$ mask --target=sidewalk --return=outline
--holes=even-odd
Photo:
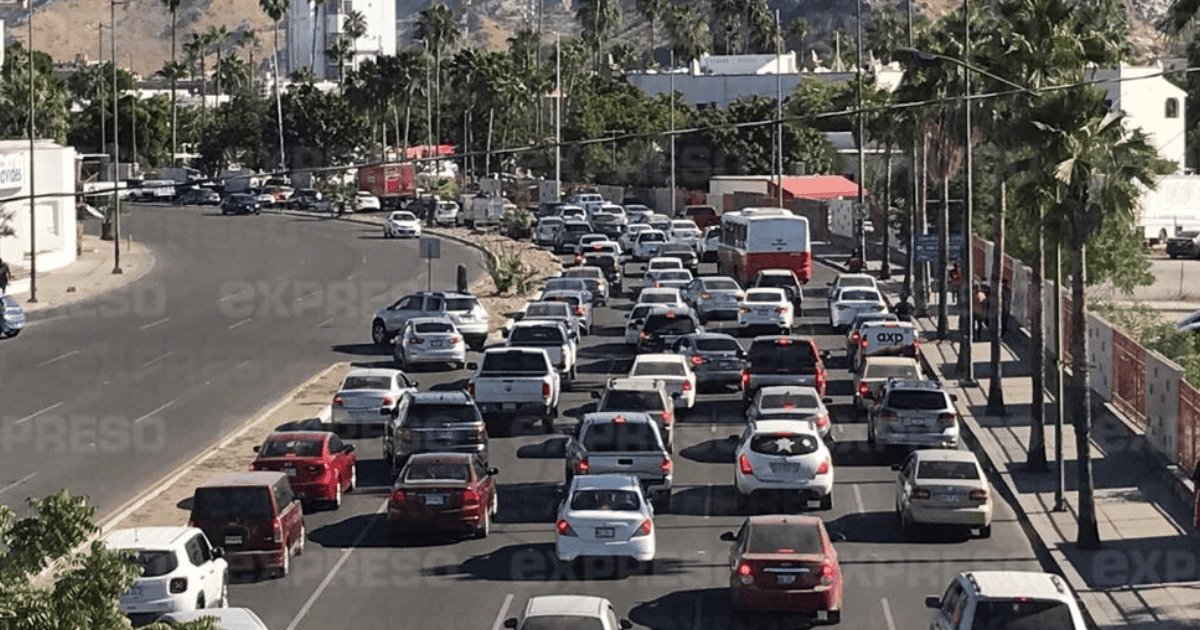
[[[37,313],[107,293],[133,283],[152,269],[156,260],[153,252],[138,241],[121,243],[121,260],[122,274],[113,274],[113,245],[111,241],[101,241],[98,236],[86,234],[82,237],[82,253],[72,265],[49,271],[39,271],[37,279],[37,304],[28,303],[28,295],[30,287],[29,269],[13,264],[14,279],[9,284],[7,293],[15,297],[31,320],[37,320]]]

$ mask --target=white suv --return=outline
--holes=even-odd
[[[104,539],[110,549],[132,552],[143,573],[120,599],[120,610],[135,620],[142,618],[151,621],[166,613],[227,606],[228,564],[219,548],[214,548],[200,529],[189,527],[150,527],[115,530]]]
[[[934,610],[934,616],[930,626],[930,630],[972,630],[980,628],[1038,627],[1059,630],[1083,630],[1087,627],[1076,599],[1061,576],[1045,573],[1008,571],[978,571],[960,573],[950,584],[943,596],[929,596],[924,600],[927,607]]]

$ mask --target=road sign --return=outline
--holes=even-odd
[[[440,239],[422,237],[419,242],[420,254],[421,259],[436,259],[440,258]]]
[[[938,261],[940,243],[939,235],[934,233],[917,234],[915,253],[916,261],[921,263]],[[951,234],[949,241],[949,261],[956,261],[960,258],[963,242],[963,234]]]

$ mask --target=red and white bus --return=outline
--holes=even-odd
[[[744,284],[752,282],[761,269],[788,269],[793,271],[802,283],[806,283],[811,279],[812,265],[812,253],[808,220],[782,208],[747,208],[739,211],[722,214],[720,242],[718,250],[718,269],[720,274],[732,276]]]

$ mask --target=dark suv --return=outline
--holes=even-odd
[[[746,353],[746,366],[742,373],[742,382],[745,400],[748,405],[759,388],[774,385],[802,385],[815,387],[821,396],[825,395],[827,379],[824,361],[828,356],[828,351],[821,351],[814,339],[796,335],[768,335],[755,337]]]
[[[257,215],[261,213],[261,206],[254,196],[249,194],[238,193],[228,196],[220,205],[222,215],[253,214]]]
[[[393,409],[381,411],[393,419],[385,425],[383,440],[384,457],[390,463],[392,472],[398,472],[412,454],[427,452],[460,452],[473,454],[486,465],[488,458],[488,437],[484,421],[473,399],[465,392],[428,391],[404,394]]]
[[[682,337],[703,331],[694,316],[689,313],[679,314],[672,311],[657,313],[652,313],[646,319],[639,336],[638,352],[656,352],[665,351],[672,346]]]
[[[659,255],[661,257],[667,257],[679,259],[685,268],[689,269],[695,273],[699,264],[699,258],[694,249],[686,244],[680,243],[667,243],[662,246]]]
[[[293,493],[287,476],[280,471],[225,473],[213,476],[194,490],[189,525],[201,529],[213,544],[224,548],[231,571],[252,570],[258,572],[269,570],[282,577],[289,573],[291,557],[302,552],[306,540],[301,502]]]

